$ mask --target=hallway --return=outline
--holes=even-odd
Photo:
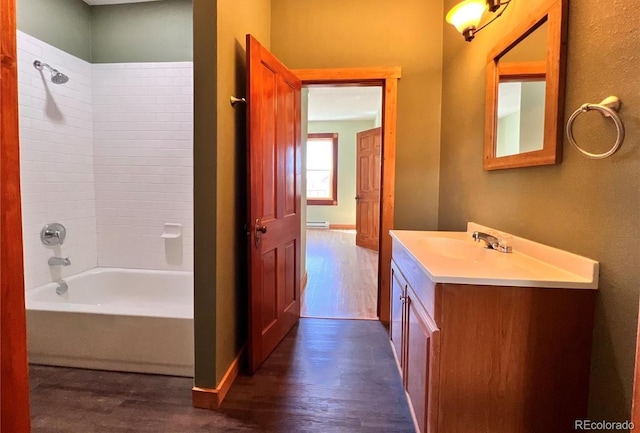
[[[363,319],[377,319],[377,284],[378,252],[355,245],[356,231],[352,230],[307,229],[307,265],[308,278],[307,287],[301,292],[301,316],[308,317]]]
[[[124,432],[161,433],[264,432],[408,433],[415,431],[391,350],[386,329],[379,321],[303,319],[282,342],[255,375],[238,377],[219,411],[209,411],[190,407],[192,379],[150,375],[35,366],[30,368],[32,420],[32,433],[119,433]]]

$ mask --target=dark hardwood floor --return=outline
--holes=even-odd
[[[191,408],[191,379],[162,376],[39,366],[31,366],[32,433],[56,432],[73,433],[167,432],[176,433],[225,432],[339,432],[404,433],[415,432],[384,325],[377,321],[303,319],[288,335],[255,375],[238,377],[219,411],[210,411]]]
[[[308,283],[301,295],[301,316],[306,317],[372,319],[377,319],[377,300],[378,252],[355,245],[356,235],[355,230],[307,229],[307,261]]]

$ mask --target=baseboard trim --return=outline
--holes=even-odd
[[[308,273],[305,271],[300,284],[300,289],[301,291],[305,289],[307,285],[308,281]]]
[[[329,229],[333,229],[340,230],[338,229],[347,230],[351,230],[356,229],[356,225],[354,224],[330,224],[329,227]]]
[[[238,354],[229,367],[227,371],[216,388],[203,388],[194,386],[192,389],[192,403],[193,407],[212,410],[218,410],[239,373],[241,361],[246,347],[243,347]]]

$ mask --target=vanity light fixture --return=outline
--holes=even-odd
[[[512,0],[464,0],[452,8],[448,13],[446,17],[446,21],[454,26],[464,37],[467,42],[472,41],[477,33],[502,15]],[[497,14],[494,18],[485,24],[479,27],[482,17],[487,10],[494,13],[498,11],[503,6],[504,6]]]

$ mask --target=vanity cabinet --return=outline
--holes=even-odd
[[[405,303],[407,288],[407,282],[392,261],[391,268],[391,318],[389,328],[389,334],[394,354],[398,365],[404,366],[403,341],[402,341],[405,312]]]
[[[392,342],[394,353],[402,374],[403,384],[418,427],[423,432],[435,431],[436,412],[429,402],[431,392],[437,392],[437,387],[432,386],[432,379],[437,368],[438,352],[438,330],[433,320],[422,305],[417,295],[398,269],[396,264],[392,261],[392,316],[390,326],[390,337]],[[432,406],[437,400],[431,398]]]
[[[406,325],[405,329],[406,361],[403,372],[405,377],[405,389],[415,415],[420,431],[427,432],[435,431],[437,413],[434,400],[430,394],[432,392],[436,393],[438,389],[431,381],[437,379],[438,363],[438,348],[439,332],[433,321],[421,305],[410,286],[407,291],[407,297],[405,301],[406,309]]]
[[[593,318],[596,291],[588,290],[445,283],[434,283],[418,260],[394,238],[391,268],[391,306],[390,339],[417,430],[424,433],[564,433],[574,430],[574,420],[586,418]]]

